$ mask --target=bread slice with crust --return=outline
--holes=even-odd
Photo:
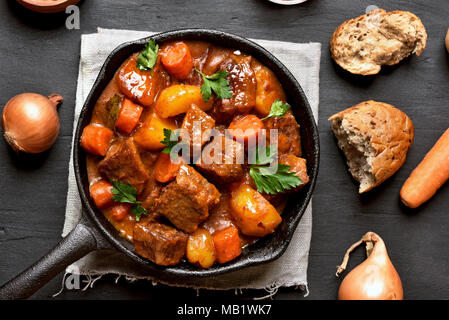
[[[330,41],[330,47],[331,55],[335,62],[344,69],[354,74],[367,75],[377,74],[383,65],[393,65],[398,63],[403,59],[414,53],[419,56],[426,47],[427,37],[426,29],[419,18],[412,13],[405,11],[397,11],[387,12],[382,9],[376,9],[369,13],[347,21],[340,25],[335,31]]]
[[[414,135],[414,127],[412,121],[404,112],[386,103],[370,100],[337,113],[329,118],[332,123],[332,129],[338,141],[338,145],[345,154],[350,173],[360,184],[359,193],[364,193],[379,185],[394,174],[404,163],[407,152],[413,141]]]

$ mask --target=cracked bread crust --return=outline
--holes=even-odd
[[[370,100],[344,110],[328,118],[332,123],[332,129],[338,140],[338,144],[346,156],[349,169],[352,175],[360,184],[359,193],[366,192],[379,185],[394,174],[403,164],[414,137],[414,127],[412,121],[405,113],[389,104]]]
[[[330,47],[331,55],[335,62],[344,69],[354,74],[367,75],[373,75],[379,73],[382,65],[392,65],[396,64],[413,53],[419,56],[426,47],[427,38],[427,34],[424,26],[419,18],[411,12],[403,11],[397,11],[387,12],[382,9],[376,9],[369,13],[347,21],[340,25],[335,31],[330,41]]]

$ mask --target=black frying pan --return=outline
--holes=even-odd
[[[246,267],[271,261],[278,258],[284,253],[301,218],[311,198],[316,181],[319,163],[319,134],[308,101],[298,82],[282,63],[270,53],[255,43],[239,36],[218,31],[199,29],[187,29],[162,33],[152,36],[158,43],[175,40],[199,40],[211,42],[225,47],[236,48],[256,58],[276,74],[286,92],[288,101],[300,126],[302,141],[303,155],[307,160],[310,183],[299,192],[291,195],[282,217],[283,221],[273,234],[266,236],[244,250],[238,258],[226,264],[217,264],[206,270],[200,269],[186,262],[170,267],[161,267],[137,255],[131,243],[119,236],[117,231],[96,208],[89,195],[89,186],[86,168],[85,154],[79,143],[83,128],[89,123],[95,103],[124,60],[134,53],[142,50],[147,42],[147,38],[123,44],[114,50],[106,60],[88,97],[81,112],[75,134],[74,151],[74,166],[77,183],[84,210],[81,220],[74,230],[43,258],[0,288],[0,299],[17,299],[26,298],[30,296],[69,265],[95,249],[115,249],[125,254],[149,274],[156,278],[167,281],[176,277],[178,282],[184,278],[214,276]]]

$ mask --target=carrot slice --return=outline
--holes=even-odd
[[[81,139],[81,147],[88,152],[96,155],[105,156],[108,149],[109,149],[111,138],[112,140],[113,133],[110,129],[98,125],[90,124],[84,128]]]
[[[238,233],[238,229],[234,226],[230,226],[225,229],[215,232],[213,236],[214,244],[216,252],[217,261],[220,263],[225,263],[234,259],[241,254],[241,241]]]
[[[193,66],[193,61],[190,50],[187,44],[183,42],[178,42],[174,44],[169,46],[162,52],[161,57],[161,61],[166,70],[173,76],[178,79],[182,80],[186,79],[192,70]]]
[[[449,178],[449,129],[447,129],[418,166],[411,174],[402,187],[400,194],[401,199],[404,204],[411,208],[415,208],[419,206],[430,199],[436,192]]]
[[[131,204],[125,203],[121,203],[112,207],[112,216],[116,221],[120,221],[122,220],[131,213]]]
[[[115,124],[116,128],[122,132],[128,134],[130,134],[137,124],[138,123],[143,110],[142,107],[134,103],[130,100],[124,97],[122,104],[118,117]]]
[[[91,196],[94,201],[97,208],[102,209],[112,206],[115,202],[110,199],[114,196],[112,192],[113,187],[112,184],[105,180],[99,180],[91,185],[90,188],[90,192]]]
[[[158,157],[155,164],[154,169],[155,178],[158,182],[165,183],[173,180],[176,176],[182,164],[181,158],[179,163],[173,163],[170,158],[170,154],[164,153],[161,152]]]
[[[230,131],[232,136],[238,140],[242,140],[247,141],[256,138],[259,133],[264,127],[263,123],[257,116],[250,114],[247,115],[235,117],[229,126]]]

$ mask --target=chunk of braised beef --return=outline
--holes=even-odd
[[[225,63],[223,67],[229,74],[227,78],[230,84],[231,91],[233,92],[233,96],[231,99],[239,114],[245,114],[251,111],[251,110],[256,104],[256,81],[255,74],[251,66],[252,57],[250,56],[233,55],[231,60]]]
[[[130,184],[137,189],[138,193],[142,191],[146,182],[150,177],[148,168],[143,163],[136,147],[131,137],[122,141],[117,142],[112,145],[108,151],[104,159],[99,163],[98,168],[100,174],[111,180],[115,180]]]
[[[190,233],[194,232],[200,224],[208,218],[210,209],[219,202],[221,194],[214,185],[210,183],[194,169],[187,165],[182,165],[177,175],[176,180],[172,182],[163,188],[155,206],[155,212],[165,217],[177,228],[185,232]]]
[[[211,114],[214,118],[216,122],[217,123],[227,125],[231,122],[234,117],[236,113],[236,109],[231,99],[215,99],[211,110]]]
[[[153,212],[153,206],[159,196],[162,184],[157,181],[156,182],[154,170],[148,170],[149,177],[144,186],[141,193],[139,195],[138,200],[142,202],[142,206],[149,212]],[[146,168],[153,168],[158,156],[159,152],[153,152],[140,148],[136,145],[137,149],[138,148],[141,159]]]
[[[287,165],[290,167],[289,171],[294,172],[296,176],[297,176],[301,179],[302,183],[301,185],[294,189],[287,190],[290,192],[296,191],[302,189],[309,181],[309,177],[307,171],[306,159],[299,157],[296,156],[292,154],[281,154],[279,157],[279,163],[282,164]]]
[[[215,100],[212,110],[212,114],[216,119],[217,123],[223,123],[227,124],[232,121],[235,114],[248,114],[256,104],[256,81],[255,74],[251,66],[251,57],[232,54],[231,56],[222,62],[219,68],[221,70],[227,71],[229,73],[227,77],[232,94],[232,98],[228,99],[219,99]]]
[[[198,107],[193,104],[186,114],[183,120],[181,128],[183,130],[181,134],[181,140],[186,143],[190,144],[191,150],[201,150],[202,146],[209,140],[213,129],[215,125],[215,120],[210,116]]]
[[[273,194],[267,194],[263,193],[262,195],[275,206],[279,206],[285,199],[286,195],[301,190],[309,181],[309,177],[307,172],[306,159],[298,157],[292,154],[280,154],[278,160],[279,164],[289,165],[290,169],[288,170],[293,172],[302,180],[302,184],[295,188],[287,190],[283,192],[272,195]]]
[[[139,199],[142,203],[142,205],[147,211],[148,212],[154,212],[154,208],[157,204],[157,201],[160,195],[160,193],[162,189],[162,184],[156,181],[154,174],[154,170],[150,170],[150,176],[145,185],[140,196],[139,195]]]
[[[154,221],[148,222],[146,220],[141,223],[136,223],[134,227],[133,241],[136,253],[141,256],[159,265],[166,266],[175,265],[179,263],[184,256],[186,251],[187,240],[188,238],[186,234],[172,227]]]
[[[138,146],[138,144],[135,144],[137,149],[139,152],[140,157],[144,165],[149,168],[153,167],[156,161],[159,154],[158,150],[157,152],[149,151],[145,149]]]
[[[203,67],[202,72],[207,75],[211,75],[217,72],[224,61],[228,59],[232,52],[231,49],[214,46],[212,46],[209,51],[208,54],[207,58]]]
[[[223,135],[214,137],[213,141],[205,146],[202,152],[201,158],[197,161],[196,166],[201,173],[202,173],[213,182],[222,184],[241,180],[245,173],[244,158],[244,146],[240,143]]]
[[[285,154],[290,153],[297,156],[301,156],[301,152],[300,135],[299,126],[290,110],[281,117],[272,117],[264,120],[264,125],[267,132],[267,144],[271,144],[270,129],[276,129],[278,134],[278,142],[277,140],[278,150],[279,154]],[[272,144],[277,144],[274,140]]]

